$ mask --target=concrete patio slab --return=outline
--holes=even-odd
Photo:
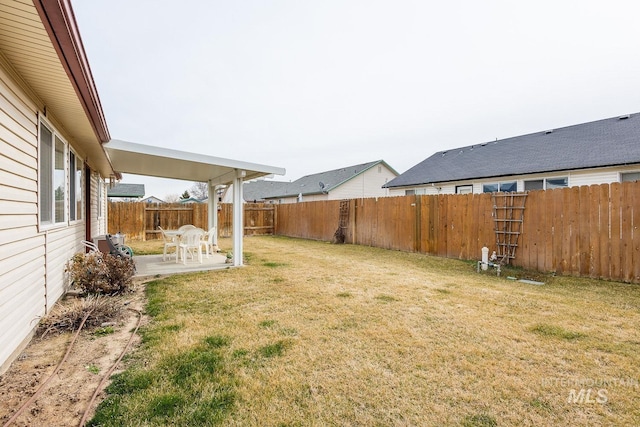
[[[170,258],[163,262],[163,255],[148,255],[134,256],[134,260],[136,265],[136,271],[135,278],[141,278],[195,272],[229,268],[233,265],[226,263],[226,256],[221,254],[211,254],[209,258],[203,255],[203,262],[199,263],[197,259],[195,260],[188,259],[186,265],[181,262],[177,264],[174,257]]]

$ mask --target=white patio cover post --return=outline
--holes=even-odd
[[[246,171],[236,169],[236,174],[233,183],[233,266],[243,266],[243,233],[244,229],[243,216],[243,180],[246,175]]]
[[[209,230],[214,227],[216,231],[213,238],[213,251],[218,250],[218,236],[219,232],[218,227],[218,198],[217,194],[218,186],[212,184],[211,179],[208,183],[208,228]]]

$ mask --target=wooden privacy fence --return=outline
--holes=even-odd
[[[161,238],[158,226],[164,229],[175,229],[185,224],[191,224],[206,230],[208,226],[208,205],[200,203],[180,204],[153,204],[138,202],[108,202],[108,232],[114,234],[120,232],[126,234],[128,239],[145,240],[157,239]],[[274,216],[275,209],[273,205],[257,204],[244,204],[244,211],[245,235],[264,234],[273,234],[275,221]],[[219,205],[218,216],[218,236],[223,237],[230,237],[232,233],[233,205],[224,203]]]
[[[523,224],[513,265],[540,271],[640,283],[640,182],[608,184],[529,192],[526,202]],[[465,195],[410,196],[349,200],[348,219],[345,234],[345,242],[384,248],[419,252],[446,257],[470,260],[480,259],[482,246],[497,250],[491,194],[469,194]],[[331,241],[339,225],[340,200],[277,205],[275,234]]]

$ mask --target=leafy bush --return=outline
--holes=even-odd
[[[91,252],[86,254],[78,253],[71,260],[68,267],[73,283],[79,288],[88,293],[95,294],[104,294],[111,295],[124,293],[129,291],[132,283],[133,276],[135,272],[135,265],[132,258],[122,257],[96,252]]]

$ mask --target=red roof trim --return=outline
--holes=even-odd
[[[40,16],[46,30],[70,79],[87,115],[90,119],[94,131],[101,143],[110,141],[110,136],[95,84],[85,52],[71,5],[69,0],[34,0],[34,4]]]

